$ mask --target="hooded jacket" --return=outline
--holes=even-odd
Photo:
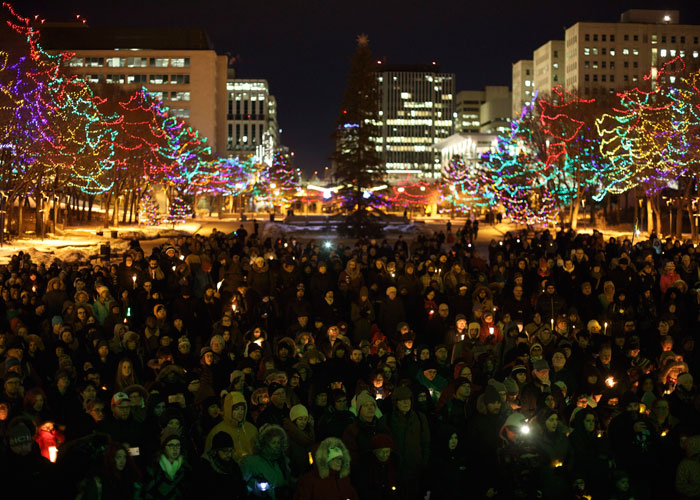
[[[294,496],[294,500],[340,500],[351,499],[355,500],[359,497],[350,482],[350,456],[348,450],[340,439],[331,437],[321,442],[314,453],[314,468],[301,478]],[[329,451],[332,447],[342,451],[342,466],[339,472],[331,470],[329,466]]]
[[[223,404],[223,420],[212,429],[207,436],[205,443],[205,451],[211,450],[212,441],[214,436],[221,431],[225,432],[232,437],[234,444],[234,458],[239,464],[244,457],[253,453],[255,441],[258,435],[258,431],[255,426],[246,419],[248,408],[245,398],[240,392],[232,392],[226,395]],[[240,424],[234,421],[232,414],[233,407],[241,403],[245,405],[245,416]]]

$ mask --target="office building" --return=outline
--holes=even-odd
[[[565,81],[565,40],[551,40],[536,49],[533,54],[534,88],[540,97],[551,95],[551,89],[559,85],[564,85]]]
[[[512,105],[512,95],[510,89],[506,86],[486,86],[484,90],[484,101],[480,106],[480,122],[479,133],[484,134],[495,134],[506,131],[510,128],[510,117]]]
[[[199,29],[167,28],[92,28],[82,23],[66,23],[56,24],[46,23],[41,26],[41,44],[47,50],[53,52],[71,52],[76,55],[64,63],[70,72],[83,76],[92,84],[117,84],[133,90],[145,87],[169,107],[171,115],[182,118],[206,137],[214,153],[222,156],[226,154],[227,57],[216,53],[203,30]]]
[[[480,111],[485,99],[485,92],[482,90],[467,90],[456,93],[456,109],[457,117],[455,123],[455,132],[460,133],[478,133],[481,125]]]
[[[567,29],[565,33],[566,63],[565,83],[567,90],[578,92],[583,97],[600,95],[618,90],[639,87],[647,89],[654,86],[658,70],[666,63],[677,57],[683,58],[688,65],[696,67],[700,61],[700,26],[679,24],[679,12],[674,10],[635,10],[624,11],[618,23],[601,23],[579,22]],[[675,75],[661,76],[661,82],[673,83]],[[647,80],[643,77],[650,74],[652,78]]]
[[[455,74],[440,73],[438,65],[403,66],[380,63],[377,67],[379,98],[378,136],[374,139],[387,173],[387,181],[394,183],[404,181],[408,178],[431,180],[440,178],[440,160],[433,148],[434,144],[452,135],[455,124]]]
[[[513,64],[512,69],[512,104],[511,117],[515,119],[519,118],[523,110],[524,106],[529,104],[532,100],[534,89],[534,81],[533,60],[521,60]]]
[[[434,148],[440,158],[441,172],[444,172],[455,155],[459,155],[464,162],[467,168],[474,168],[482,161],[485,154],[496,150],[498,145],[497,140],[497,135],[491,134],[469,133],[455,133],[449,137],[435,144]]]
[[[270,95],[268,82],[263,79],[229,79],[226,84],[228,96],[227,121],[227,141],[226,150],[228,156],[244,159],[254,155],[267,164],[271,164],[273,154],[280,147],[280,140],[275,96]]]

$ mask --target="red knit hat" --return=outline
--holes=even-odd
[[[391,436],[386,434],[376,434],[371,440],[371,449],[374,450],[383,448],[387,448],[394,449],[394,442]]]

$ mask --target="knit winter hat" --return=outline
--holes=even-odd
[[[484,404],[490,404],[502,401],[501,400],[499,393],[497,389],[491,385],[487,385],[485,392],[484,390],[483,398]]]
[[[367,392],[362,392],[357,396],[356,401],[356,407],[358,411],[366,404],[371,404],[375,406],[376,408],[376,403],[375,399],[370,396]]]
[[[290,409],[290,413],[289,417],[292,422],[299,418],[304,417],[308,417],[309,413],[305,406],[301,404],[297,404]]]
[[[162,430],[160,443],[163,448],[170,442],[174,440],[180,440],[180,434],[168,427],[166,427]]]
[[[221,431],[213,436],[211,448],[215,450],[226,448],[234,448],[234,443],[232,438],[227,432]]]
[[[393,397],[394,401],[399,401],[408,399],[412,399],[412,392],[410,388],[405,386],[400,386],[393,392]]]
[[[10,428],[8,435],[9,443],[10,446],[19,445],[33,441],[32,440],[31,432],[28,427],[24,423],[20,422]]]
[[[63,324],[63,319],[61,316],[57,315],[53,316],[51,321],[52,327],[57,325],[58,324]]]
[[[467,319],[465,315],[460,313],[461,314],[457,314],[455,318],[455,322],[462,320],[466,320]]]
[[[280,389],[284,390],[285,388],[284,386],[278,383],[274,382],[268,385],[268,393],[270,397],[278,390]]]
[[[540,360],[536,360],[533,364],[533,370],[541,370],[550,369],[549,365],[547,361],[543,359],[538,359]]]
[[[514,375],[518,373],[527,373],[527,370],[525,366],[523,365],[515,365],[511,370],[511,375]]]
[[[378,434],[373,436],[370,443],[371,445],[371,449],[374,450],[384,448],[388,448],[393,449],[394,446],[394,442],[391,436],[387,434]]]

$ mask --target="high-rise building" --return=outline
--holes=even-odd
[[[540,96],[551,94],[551,89],[559,85],[564,85],[565,75],[565,44],[564,40],[552,40],[547,42],[535,50],[533,56],[534,78],[534,87]]]
[[[624,11],[618,23],[601,23],[579,22],[567,29],[565,34],[566,62],[565,85],[567,89],[584,97],[593,96],[633,87],[649,88],[655,84],[657,72],[665,63],[679,56],[692,66],[700,64],[700,26],[679,24],[679,12],[674,10],[634,10]],[[670,84],[676,78],[672,75],[661,76],[661,82],[668,78]],[[648,80],[643,77],[649,74],[653,77]]]
[[[245,159],[251,155],[255,155],[263,161],[270,164],[272,156],[279,146],[280,141],[275,97],[269,93],[268,81],[261,79],[228,79],[226,86],[228,96],[227,119],[227,142],[226,151],[229,156]]]
[[[511,109],[512,105],[512,95],[508,86],[486,86],[484,90],[484,101],[480,107],[480,122],[479,132],[482,134],[496,134],[509,129]]]
[[[92,84],[118,84],[134,90],[145,87],[169,107],[171,115],[184,119],[208,139],[214,153],[222,155],[226,152],[226,141],[225,128],[227,57],[215,53],[204,31],[200,29],[166,28],[92,28],[82,23],[66,23],[56,24],[46,23],[41,26],[40,44],[49,52],[73,52],[75,56],[64,63],[70,72],[83,76]]]
[[[485,98],[485,92],[482,90],[467,90],[456,93],[456,110],[457,116],[455,124],[455,132],[460,133],[478,133],[481,125],[480,110]]]
[[[515,119],[521,115],[524,106],[530,103],[534,92],[534,69],[533,60],[521,60],[513,64],[512,69],[512,106],[511,117]]]
[[[440,158],[433,148],[434,144],[452,135],[456,116],[455,109],[455,74],[441,73],[436,64],[415,66],[389,65],[381,63],[377,67],[379,98],[378,135],[376,144],[387,173],[387,181],[392,182],[399,182],[409,177],[420,179],[438,179],[440,175]]]

